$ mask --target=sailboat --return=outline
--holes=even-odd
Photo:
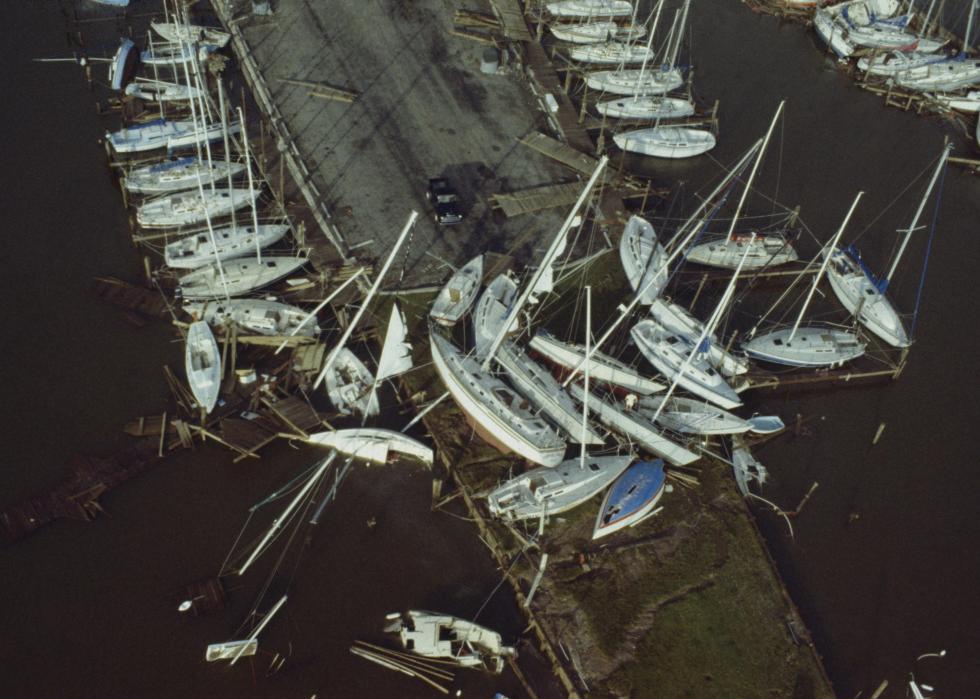
[[[633,461],[633,455],[588,457],[583,467],[579,458],[569,459],[554,468],[537,468],[517,476],[500,485],[487,495],[488,509],[493,516],[510,520],[522,520],[559,514],[570,510],[587,501],[610,485]]]
[[[832,6],[818,8],[814,15],[814,27],[822,40],[841,58],[847,58],[861,47],[885,49],[917,49],[925,54],[937,51],[944,45],[945,41],[915,35],[906,30],[912,15],[898,15],[900,0],[850,0]]]
[[[127,86],[124,91],[126,95],[152,102],[181,102],[196,98],[200,95],[200,89],[178,83],[138,78]]]
[[[109,83],[112,90],[122,90],[128,81],[132,79],[137,65],[138,51],[136,46],[131,39],[123,38],[109,66]]]
[[[278,337],[293,334],[305,337],[315,337],[321,331],[315,322],[303,322],[308,314],[303,309],[276,301],[245,298],[247,299],[228,299],[208,301],[185,301],[182,306],[184,311],[196,320],[202,320],[213,326],[222,326],[233,323],[247,331],[261,335]]]
[[[968,54],[976,8],[977,0],[972,0],[969,12],[969,17],[963,43],[963,50],[956,56],[946,57],[942,60],[910,68],[895,75],[895,83],[904,88],[916,91],[951,91],[973,86],[980,82],[980,59],[969,58]]]
[[[172,43],[195,43],[210,44],[219,47],[224,47],[230,40],[230,34],[217,28],[183,23],[176,21],[164,22],[152,21],[150,27],[165,40]]]
[[[569,54],[570,59],[583,63],[596,64],[611,64],[616,65],[641,63],[653,58],[651,49],[628,42],[616,41],[609,41],[604,43],[594,44],[577,45],[570,49]]]
[[[656,298],[649,308],[650,317],[660,325],[675,334],[683,336],[694,342],[704,331],[704,324],[679,305],[664,298]],[[713,332],[706,335],[709,344],[706,354],[708,362],[727,378],[746,373],[749,369],[749,363],[746,357],[734,354],[721,345]]]
[[[496,357],[497,361],[505,371],[515,389],[536,407],[552,422],[558,426],[570,441],[591,444],[599,444],[603,442],[603,438],[589,427],[585,426],[584,435],[580,415],[572,400],[553,376],[549,372],[532,360],[515,344],[506,342],[500,346]]]
[[[282,239],[289,230],[289,226],[285,224],[260,224],[257,229],[251,225],[215,228],[210,232],[205,230],[192,234],[166,245],[164,249],[164,259],[167,266],[173,268],[192,269],[207,265],[217,259],[223,260],[254,254],[256,247],[265,248]],[[211,212],[212,216],[221,215],[216,212]]]
[[[589,372],[594,380],[612,385],[639,395],[647,395],[664,390],[665,386],[661,383],[642,375],[634,368],[604,353],[593,350],[587,363]],[[530,347],[551,362],[564,369],[573,370],[584,366],[587,353],[583,345],[560,340],[541,328],[530,340]]]
[[[633,4],[630,0],[560,0],[546,4],[547,11],[554,17],[622,17],[629,16],[634,11]]]
[[[628,221],[623,232],[619,247],[620,258],[626,277],[634,291],[638,292],[642,290],[641,303],[645,305],[653,304],[669,280],[669,271],[664,263],[668,254],[657,239],[653,226],[642,217],[633,214]]]
[[[635,408],[636,412],[652,420],[654,415],[657,415],[656,421],[665,428],[681,434],[718,435],[743,433],[752,429],[749,422],[712,404],[690,398],[679,396],[673,396],[665,402],[664,398],[659,396],[640,398]]]
[[[195,45],[197,49],[196,55],[201,60],[207,59],[208,54],[220,47],[213,44],[195,44],[180,42],[161,42],[152,44],[140,53],[140,61],[143,65],[158,68],[168,68],[176,70],[177,66],[192,60],[195,55]]]
[[[433,464],[433,449],[400,432],[379,428],[360,427],[326,431],[311,434],[304,440],[308,443],[333,449],[356,458],[377,463],[386,463],[390,460],[392,452],[413,457],[428,465]]]
[[[480,296],[472,316],[474,331],[475,356],[481,360],[486,357],[496,335],[505,321],[517,295],[518,285],[508,274],[502,274],[495,277]],[[511,334],[517,332],[519,327],[518,318],[513,318],[506,333]]]
[[[233,188],[231,189],[209,189],[203,191],[203,197],[200,191],[189,191],[166,194],[140,204],[136,211],[136,220],[143,228],[160,228],[179,227],[201,223],[209,216],[213,219],[229,214],[233,211],[249,205],[262,193],[259,188]]]
[[[205,413],[210,413],[216,404],[220,392],[221,370],[220,355],[216,341],[207,323],[203,321],[196,321],[189,326],[185,346],[185,368],[191,392]]]
[[[650,516],[666,489],[666,476],[662,459],[651,461],[639,461],[626,470],[607,492],[599,511],[593,531],[593,541],[629,527],[634,526]]]
[[[431,318],[442,325],[451,327],[469,310],[477,296],[483,276],[483,254],[472,259],[456,271],[439,293],[429,313]]]
[[[853,332],[823,324],[812,324],[800,328],[801,322],[830,260],[830,256],[824,254],[822,263],[792,328],[780,328],[754,337],[743,345],[744,351],[753,358],[785,365],[809,367],[839,366],[864,354],[866,346]],[[829,244],[828,249],[834,250],[863,193],[859,192],[838,231]]]
[[[199,176],[202,184],[207,185],[229,177],[235,177],[245,170],[244,164],[223,160],[203,162],[195,156],[185,156],[179,158],[167,160],[131,170],[122,178],[122,185],[129,192],[143,194],[157,194],[188,189],[197,186]]]
[[[854,246],[826,251],[830,258],[827,274],[832,288],[844,307],[865,327],[891,346],[899,348],[909,347],[911,338],[896,310],[885,294],[889,283],[905,251],[912,234],[917,229],[919,220],[927,202],[947,162],[952,146],[946,144],[939,158],[931,179],[925,191],[908,229],[904,230],[904,237],[888,271],[882,279],[876,279],[867,266]]]
[[[577,44],[589,44],[603,42],[609,40],[617,40],[628,41],[640,38],[646,34],[646,29],[643,25],[633,24],[624,26],[608,20],[589,21],[587,18],[586,21],[570,23],[562,22],[549,24],[549,29],[556,40]]]
[[[494,674],[500,674],[504,668],[505,658],[517,655],[515,648],[503,645],[502,638],[499,633],[469,621],[447,615],[424,611],[412,610],[403,613],[391,613],[386,616],[387,624],[384,632],[397,634],[403,648],[417,655],[430,658],[441,658],[464,667],[483,669]]]
[[[222,264],[221,270],[214,264],[199,268],[181,278],[179,290],[184,299],[212,299],[239,296],[271,284],[298,270],[307,263],[307,258],[288,255],[267,255],[259,262],[252,258],[236,258]]]
[[[632,442],[675,465],[687,465],[699,459],[700,455],[692,451],[685,446],[674,441],[654,425],[648,417],[629,410],[615,401],[612,395],[600,396],[592,392],[587,393],[578,383],[573,383],[568,386],[570,394],[581,403],[587,401],[589,411],[595,414],[599,421],[611,430],[625,436]]]
[[[141,152],[163,148],[174,149],[186,147],[207,141],[217,140],[222,137],[222,124],[211,124],[201,128],[192,121],[172,121],[164,119],[157,119],[127,127],[115,132],[106,132],[106,138],[117,154],[123,154]],[[229,132],[236,133],[240,130],[240,124],[235,123],[228,126]]]
[[[494,375],[482,369],[476,360],[463,354],[430,326],[430,344],[433,362],[443,382],[456,402],[468,417],[481,437],[504,452],[513,452],[540,465],[553,467],[561,463],[566,447],[565,442],[545,420],[530,410],[530,404]]]
[[[366,416],[373,416],[380,413],[377,397],[372,388],[374,380],[370,372],[361,360],[347,347],[342,347],[337,353],[325,377],[326,390],[331,401],[340,414],[349,415],[356,413]]]

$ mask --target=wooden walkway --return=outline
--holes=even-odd
[[[532,41],[526,44],[526,71],[544,104],[546,111],[552,119],[554,124],[566,143],[573,148],[584,153],[595,153],[595,145],[584,128],[579,123],[577,110],[565,92],[552,63],[541,44]],[[545,95],[551,95],[557,105],[557,111],[550,111]]]
[[[577,182],[547,185],[509,193],[499,193],[490,195],[495,207],[501,209],[507,218],[550,208],[569,206],[575,203],[582,189],[581,183]]]
[[[529,32],[519,0],[490,0],[494,13],[500,21],[501,29],[505,37],[515,41],[532,42],[533,38]]]

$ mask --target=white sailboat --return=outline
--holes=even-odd
[[[495,337],[505,321],[517,295],[518,285],[508,274],[502,274],[495,277],[480,296],[472,316],[474,331],[475,356],[481,360],[486,357]],[[513,334],[519,330],[519,320],[515,317],[510,323],[506,334]]]
[[[392,456],[392,452],[409,456],[431,466],[434,458],[433,449],[402,433],[386,429],[361,427],[326,431],[312,434],[304,441],[319,446],[326,447],[356,458],[377,463],[388,463]]]
[[[622,388],[639,395],[647,395],[664,390],[665,386],[661,383],[642,375],[634,368],[604,353],[593,350],[588,361],[588,371],[594,380]],[[530,341],[530,347],[553,363],[565,369],[570,370],[585,366],[586,350],[583,345],[560,340],[544,330],[538,330]]]
[[[282,239],[289,230],[289,226],[285,224],[260,224],[257,230],[253,225],[216,227],[210,232],[205,230],[192,234],[166,245],[164,249],[164,257],[166,265],[172,268],[193,269],[209,264],[216,259],[224,260],[253,254],[257,247],[263,249]],[[213,216],[220,215],[212,212]]]
[[[386,615],[387,625],[384,632],[397,634],[404,649],[424,657],[445,659],[463,667],[480,668],[499,675],[504,668],[505,658],[516,656],[516,649],[504,645],[500,634],[475,623],[447,615],[424,611],[411,610],[404,613],[394,613]]]
[[[615,40],[597,44],[576,45],[569,50],[569,57],[573,60],[583,63],[596,64],[617,65],[641,63],[654,58],[653,51],[645,46]]]
[[[829,251],[830,259],[827,275],[835,294],[844,306],[861,324],[888,344],[899,349],[911,345],[911,338],[896,310],[886,295],[888,285],[904,253],[912,234],[917,230],[919,219],[941,173],[946,164],[952,146],[947,144],[942,151],[931,179],[925,191],[908,229],[904,230],[904,237],[888,271],[882,279],[876,279],[853,246]]]
[[[212,299],[239,296],[271,284],[298,270],[307,263],[307,258],[284,255],[267,255],[259,262],[251,258],[236,258],[223,263],[221,273],[215,263],[195,270],[180,279],[180,293],[184,299]]]
[[[650,318],[640,321],[631,328],[631,335],[645,358],[662,374],[672,380],[676,378],[680,386],[693,393],[726,409],[732,409],[741,405],[742,401],[720,373],[714,369],[692,340],[682,335],[678,335],[663,327]],[[692,353],[696,355],[693,361],[688,362],[688,357]],[[688,363],[687,369],[682,372],[682,367]]]
[[[646,416],[627,410],[608,396],[604,398],[591,392],[587,394],[580,385],[574,383],[569,385],[569,390],[572,396],[581,403],[587,401],[589,411],[595,414],[599,421],[611,430],[625,436],[648,451],[675,465],[686,465],[698,460],[699,455],[666,436]]]
[[[191,61],[195,54],[195,44],[183,42],[154,42],[140,53],[140,61],[143,65],[158,68],[169,68],[174,69],[183,63]],[[208,54],[220,47],[213,44],[197,44],[197,55],[200,60],[206,59]]]
[[[694,104],[687,99],[657,95],[634,95],[627,97],[623,97],[598,103],[596,107],[600,114],[613,118],[653,120],[659,120],[678,119],[693,115],[695,110]],[[642,84],[644,75],[640,75],[637,80]]]
[[[830,256],[824,253],[822,263],[792,328],[781,328],[753,337],[743,345],[744,350],[753,358],[785,365],[808,367],[839,366],[864,354],[866,345],[852,332],[822,324],[811,324],[805,327],[799,327],[803,318],[830,260]],[[828,246],[829,251],[835,248],[863,193],[859,192],[840,227]]]
[[[586,75],[586,83],[589,89],[612,94],[625,95],[661,95],[681,87],[685,82],[680,68],[665,65],[655,70],[642,71],[638,69],[623,69],[591,72]]]
[[[196,126],[193,121],[170,121],[163,118],[130,126],[115,132],[106,132],[106,138],[117,154],[123,154],[141,152],[163,148],[174,149],[192,146],[207,141],[217,140],[222,137],[222,128],[220,124],[212,124],[205,127]],[[228,127],[231,132],[236,133],[240,130],[240,124],[235,123]]]
[[[874,54],[860,58],[857,63],[859,69],[869,75],[881,77],[893,77],[899,74],[934,63],[945,60],[946,56],[943,54],[901,51],[894,51],[881,55]]]
[[[278,337],[293,334],[305,337],[315,337],[321,331],[315,322],[303,322],[308,315],[303,309],[279,302],[263,299],[224,299],[208,301],[185,301],[182,306],[183,310],[196,320],[202,320],[213,326],[224,326],[233,323],[246,331],[262,335]]]
[[[510,520],[521,520],[554,515],[570,510],[587,501],[610,485],[633,461],[632,455],[588,457],[583,466],[579,458],[569,459],[554,468],[537,468],[510,479],[493,490],[487,497],[488,509],[493,516]]]
[[[600,20],[570,23],[566,22],[554,23],[549,24],[549,30],[557,40],[575,44],[588,44],[604,42],[610,40],[617,40],[628,41],[643,37],[646,33],[645,27],[636,24],[628,25],[620,25],[613,21]]]
[[[677,304],[663,298],[656,298],[649,309],[650,317],[660,325],[675,334],[684,336],[693,342],[702,334],[705,328],[703,323]],[[746,357],[732,353],[720,344],[717,337],[713,332],[706,336],[708,341],[707,360],[727,378],[746,373],[749,369],[749,362]]]
[[[970,90],[966,94],[948,93],[938,93],[927,96],[944,107],[958,111],[969,113],[975,113],[980,112],[980,90]]]
[[[224,48],[232,37],[226,32],[216,28],[190,24],[185,24],[175,20],[168,22],[152,21],[150,27],[167,42],[176,43],[193,43],[209,44]]]
[[[462,354],[449,341],[430,328],[430,344],[433,362],[445,386],[483,439],[505,452],[513,452],[533,462],[550,467],[558,465],[564,456],[566,444],[544,419],[530,411],[528,403],[499,379],[481,368],[476,360]]]
[[[326,390],[331,401],[339,413],[343,415],[359,414],[367,417],[379,414],[380,410],[376,394],[373,390],[374,379],[364,363],[346,347],[342,347],[336,355],[325,377]]]
[[[654,157],[677,159],[697,156],[714,148],[717,143],[715,136],[711,132],[684,126],[668,125],[661,125],[653,127],[614,134],[613,140],[621,150]]]
[[[138,78],[126,86],[124,91],[126,95],[153,102],[176,102],[187,101],[199,97],[201,92],[198,88],[181,84],[143,78]]]
[[[619,246],[620,258],[626,277],[634,291],[643,290],[640,303],[646,305],[652,304],[658,297],[669,280],[669,271],[665,264],[667,253],[658,240],[653,226],[645,219],[633,214],[626,224]]]
[[[203,162],[195,156],[186,156],[132,169],[122,179],[122,185],[129,192],[143,194],[159,194],[196,187],[200,176],[202,184],[207,185],[229,177],[234,177],[242,173],[245,168],[244,164],[223,160]]]
[[[968,57],[974,20],[976,14],[977,0],[972,0],[969,11],[968,20],[963,42],[963,50],[956,56],[946,57],[942,60],[910,68],[895,75],[895,83],[904,88],[916,91],[953,91],[977,85],[980,81],[980,60]]]
[[[665,402],[663,396],[641,397],[635,408],[636,412],[652,420],[654,415],[657,415],[656,421],[664,427],[677,433],[705,435],[740,434],[750,430],[751,426],[749,422],[712,404],[686,397],[674,396]]]
[[[554,17],[622,17],[629,16],[634,11],[633,4],[630,0],[561,0],[546,4],[546,9]]]
[[[444,326],[452,326],[469,310],[477,296],[483,276],[484,258],[482,254],[472,259],[456,271],[439,293],[434,302],[429,314],[432,319]]]
[[[603,438],[586,424],[584,435],[580,415],[572,400],[552,375],[542,367],[533,361],[518,347],[512,343],[503,343],[498,351],[496,360],[508,375],[514,388],[551,421],[561,429],[567,439],[575,443],[598,444],[603,442]]]
[[[203,190],[203,197],[200,191],[189,191],[166,194],[142,203],[136,209],[136,220],[143,228],[163,228],[187,226],[202,223],[209,216],[213,219],[230,214],[233,211],[249,205],[262,193],[259,188],[233,188],[231,189],[213,189]]]
[[[216,404],[220,391],[221,373],[221,358],[216,341],[207,323],[199,320],[189,325],[185,346],[185,369],[191,393],[205,413],[210,413]]]
[[[831,6],[818,8],[814,15],[814,27],[820,37],[839,57],[846,58],[862,47],[885,49],[916,49],[925,53],[937,51],[944,45],[945,41],[914,35],[906,29],[912,15],[899,15],[900,0],[851,0]]]

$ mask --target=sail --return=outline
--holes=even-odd
[[[412,367],[411,346],[406,340],[407,330],[404,316],[397,304],[393,303],[382,352],[379,361],[375,382],[403,373]]]

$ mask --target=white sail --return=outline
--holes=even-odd
[[[412,368],[411,344],[406,342],[407,330],[405,319],[403,314],[396,301],[392,306],[391,312],[381,355],[379,359],[375,381],[379,382],[385,379],[405,372]]]

